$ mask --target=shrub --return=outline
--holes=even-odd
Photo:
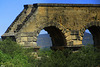
[[[55,66],[60,67],[94,67],[99,66],[100,62],[100,52],[97,52],[97,49],[92,46],[94,45],[88,45],[84,47],[83,47],[77,51],[76,52],[72,52],[74,51],[68,49],[61,51],[50,51],[52,50],[48,51],[42,51],[41,54],[44,54],[40,56],[42,57],[41,60],[38,61],[38,66],[41,67],[45,67],[43,66],[50,67],[57,67]]]
[[[97,56],[96,51],[95,53],[95,48],[92,46],[88,46],[90,45],[86,46],[77,51],[76,53],[72,53],[67,59],[68,62],[69,60],[68,65],[70,67],[96,67],[98,65],[96,60]]]
[[[31,67],[31,63],[29,62],[29,58],[30,54],[29,51],[32,52],[32,50],[30,49],[23,49],[20,45],[8,38],[9,39],[3,40],[5,41],[0,41],[0,65],[5,65],[7,67]],[[34,60],[34,59],[33,58],[33,60]]]
[[[64,50],[60,51],[62,50],[52,51],[54,50],[49,50],[47,49],[38,51],[38,56],[42,58],[40,59],[36,59],[32,53],[34,51],[31,49],[24,49],[18,44],[10,39],[7,39],[3,41],[0,41],[0,66],[11,67],[46,67],[44,66],[49,67],[93,67],[100,66],[100,52],[94,47],[92,46],[94,45],[88,45],[84,47],[83,47],[77,51],[75,52],[71,51],[73,50],[67,49]]]

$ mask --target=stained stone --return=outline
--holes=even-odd
[[[94,43],[96,45],[100,44],[100,12],[100,5],[98,4],[34,4],[32,5],[24,5],[24,10],[18,15],[14,21],[8,28],[6,32],[2,35],[2,39],[5,39],[7,37],[15,37],[17,42],[20,44],[23,44],[24,46],[33,47],[38,45],[36,43],[38,35],[40,31],[40,30],[45,29],[50,35],[52,40],[53,46],[65,46],[72,45],[70,46],[76,45],[80,45],[82,44],[83,34],[86,28],[88,29],[89,28],[93,34],[93,37],[95,34]]]

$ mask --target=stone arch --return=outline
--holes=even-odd
[[[81,36],[85,36],[84,35],[85,30],[92,26],[98,26],[99,27],[100,26],[100,22],[98,21],[94,21],[89,23],[88,23],[83,27],[85,28],[80,29]]]
[[[83,5],[77,4],[35,4],[31,5],[26,5],[25,4],[24,9],[11,25],[7,30],[2,36],[3,39],[3,37],[14,36],[16,40],[19,44],[23,44],[23,46],[26,46],[33,47],[34,45],[37,46],[36,44],[38,33],[39,33],[41,29],[46,28],[47,28],[47,31],[49,27],[52,26],[56,27],[56,29],[58,29],[64,34],[65,38],[67,41],[67,46],[70,45],[68,46],[81,45],[82,43],[82,38],[84,31],[88,28],[92,30],[94,29],[95,30],[96,28],[98,34],[96,36],[98,35],[99,37],[99,31],[100,21],[99,17],[100,19],[100,6],[98,5],[90,5],[86,4],[88,5],[81,4]],[[99,41],[99,39],[100,38],[95,38],[98,39],[98,40],[95,41]],[[89,23],[90,21],[95,21],[90,23]]]
[[[60,44],[55,46],[64,46],[67,45],[66,41],[68,40],[66,39],[65,33],[69,32],[69,30],[68,29],[66,29],[66,27],[64,27],[63,25],[57,22],[53,22],[52,20],[51,22],[45,23],[45,21],[42,22],[40,21],[41,23],[38,24],[38,25],[36,24],[36,25],[33,25],[34,27],[32,28],[32,27],[29,27],[29,24],[32,25],[31,22],[24,25],[19,31],[19,33],[15,34],[19,36],[16,36],[17,40],[18,43],[22,44],[24,47],[34,47],[37,46],[37,43],[36,42],[37,42],[37,37],[38,37],[40,31],[45,28],[45,29],[50,27],[51,28],[51,27],[55,27],[56,30],[59,30],[62,35],[59,34],[61,36],[63,35],[63,38],[65,38],[65,40],[63,39],[64,41],[63,45],[61,45]],[[26,28],[28,28],[29,27],[29,29],[31,28],[31,31],[29,31],[27,30],[27,31],[23,31],[23,30],[26,30]],[[34,30],[32,30],[33,28]],[[35,27],[35,29],[34,28]],[[58,32],[59,33],[59,32]],[[54,45],[53,46],[54,46]]]
[[[52,46],[65,46],[67,44],[65,36],[62,30],[60,29],[56,26],[50,25],[52,26],[46,26],[43,28],[42,28],[37,31],[37,34],[39,34],[39,32],[43,29],[48,32],[48,35],[49,33],[52,41]]]
[[[100,22],[93,21],[95,22],[91,22],[86,25],[83,29],[81,29],[82,32],[80,33],[83,35],[81,35],[83,38],[85,30],[88,29],[91,33],[93,37],[94,42],[94,46],[100,46]]]

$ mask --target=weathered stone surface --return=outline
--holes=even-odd
[[[33,37],[28,37],[27,40],[28,42],[32,42],[33,41]]]
[[[26,5],[24,6],[24,10],[19,14],[15,20],[9,27],[2,37],[2,38],[9,37],[15,37],[17,42],[24,45],[24,46],[28,46],[33,47],[37,45],[36,43],[38,34],[39,34],[40,30],[44,29],[49,33],[52,40],[53,46],[65,46],[72,45],[70,46],[76,45],[80,45],[83,43],[81,42],[83,38],[82,39],[85,30],[88,29],[89,29],[92,34],[94,38],[94,44],[100,44],[100,12],[100,4],[68,4],[34,4],[32,5]]]
[[[68,42],[67,40],[67,46],[73,46],[73,40],[69,40]]]
[[[82,45],[82,41],[76,40],[74,40],[73,43],[73,45]]]
[[[27,41],[27,37],[21,37],[21,41],[23,42]]]
[[[22,46],[26,45],[25,44],[25,42],[20,42],[19,44]]]
[[[66,33],[65,34],[66,37],[70,35],[72,33],[68,32]]]
[[[29,47],[33,47],[37,46],[37,43],[35,42],[24,42],[24,46]]]

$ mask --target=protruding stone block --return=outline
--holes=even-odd
[[[35,42],[33,42],[33,47],[37,46],[37,43]]]
[[[79,35],[79,31],[77,31],[73,30],[72,32],[71,30],[71,35]]]
[[[28,37],[27,40],[28,42],[32,42],[33,41],[33,37]]]
[[[67,46],[73,46],[73,41],[71,40],[69,41],[67,41]]]
[[[23,42],[18,43],[22,46],[24,46],[26,44]]]
[[[66,37],[70,35],[70,32],[68,32],[64,34]]]
[[[33,47],[37,46],[37,43],[35,42],[27,42],[23,43],[26,45],[23,46],[28,47]]]
[[[67,35],[66,40],[72,40],[71,34],[70,36],[68,36]]]
[[[68,40],[80,40],[80,36],[78,35],[70,35],[65,38]]]
[[[78,40],[74,40],[73,43],[73,45],[82,45],[82,41]]]
[[[80,40],[82,41],[83,39],[84,38],[80,36]]]
[[[27,37],[21,37],[21,41],[23,42],[27,41]]]

